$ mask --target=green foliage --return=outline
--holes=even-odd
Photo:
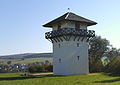
[[[108,46],[110,46],[109,41],[105,39],[103,39],[99,36],[97,36],[95,37],[91,40],[89,44],[90,46],[89,52],[89,56],[92,57],[97,61],[103,57],[105,52],[109,49]]]
[[[46,72],[52,72],[53,70],[53,65],[50,63],[46,64],[42,63],[44,64],[35,63],[37,64],[30,64],[28,68],[28,71],[31,73]]]
[[[115,71],[119,71],[116,69],[119,69],[119,65],[120,66],[118,61],[119,59],[115,57],[120,56],[120,49],[115,49],[117,48],[112,47],[112,45],[110,45],[108,40],[104,39],[99,36],[96,36],[92,39],[91,40],[89,44],[90,44],[89,55],[89,62],[90,72],[103,72],[107,69],[111,70],[110,71],[110,72],[115,73],[120,73]],[[105,56],[107,60],[105,65],[103,64],[101,59],[104,58]],[[109,65],[106,64],[110,63],[109,64]],[[115,65],[118,64],[117,66]],[[104,66],[107,65],[106,67]]]
[[[90,63],[89,68],[90,73],[103,72],[104,67],[102,62],[101,59],[95,62],[95,61],[96,60],[92,59],[88,62]],[[94,62],[96,63],[93,63]]]
[[[111,73],[111,75],[118,76],[120,76],[120,57],[115,57],[112,61],[111,59],[111,63],[110,61],[108,65],[106,65],[105,70],[105,72]]]
[[[25,60],[23,57],[21,60]]]
[[[51,64],[45,64],[45,70],[49,72],[53,72],[53,65]]]
[[[44,70],[42,66],[37,64],[33,65],[30,65],[28,69],[30,73],[34,73],[41,72]]]
[[[115,57],[120,56],[120,49],[117,49],[112,47],[112,48],[107,51],[105,55],[106,56],[110,59],[108,60],[113,60]]]
[[[7,61],[7,64],[11,64],[12,62],[11,61]]]
[[[90,45],[89,54],[89,62],[90,72],[102,72],[103,70],[103,65],[101,61],[101,59],[109,48],[107,48],[111,45],[109,45],[109,41],[105,39],[103,39],[99,36],[94,37],[90,42],[89,45]]]

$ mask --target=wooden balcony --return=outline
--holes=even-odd
[[[63,35],[68,36],[66,35],[75,36],[87,37],[91,38],[89,37],[94,37],[95,35],[95,31],[94,30],[90,30],[78,29],[77,30],[73,28],[63,28],[61,29],[48,32],[45,33],[45,38],[48,39],[52,39],[58,37],[65,36]]]

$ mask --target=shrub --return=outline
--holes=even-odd
[[[118,57],[114,58],[114,59],[110,61],[108,65],[106,65],[105,70],[105,72],[112,73],[110,74],[120,76],[120,57]]]
[[[31,73],[46,72],[52,72],[53,70],[53,65],[51,63],[47,64],[39,64],[35,63],[37,64],[30,64],[28,67],[28,71]]]
[[[7,61],[7,64],[11,64],[13,62],[11,61]]]
[[[52,64],[48,64],[47,66],[46,64],[45,70],[49,72],[53,72],[53,65]]]
[[[29,66],[28,69],[30,73],[34,73],[41,72],[43,71],[43,67],[40,65],[34,64],[36,65],[33,64]]]
[[[103,69],[104,67],[102,63],[101,58],[100,60],[95,62],[95,60],[89,60],[89,69],[90,73],[103,72]]]

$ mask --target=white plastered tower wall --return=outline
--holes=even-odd
[[[69,13],[69,12],[60,17],[44,25],[44,27],[51,27],[52,29],[52,31],[45,34],[46,39],[50,40],[53,44],[53,71],[54,75],[77,75],[88,74],[89,72],[88,55],[88,49],[89,45],[88,40],[89,42],[90,38],[95,36],[95,31],[86,29],[88,28],[86,27],[89,26],[97,24],[96,22],[86,19],[73,13]],[[76,25],[77,23],[77,27]]]
[[[88,64],[88,43],[85,41],[80,42],[69,40],[71,41],[64,41],[60,43],[60,48],[58,43],[54,43],[53,46],[54,51],[53,53],[54,61],[53,59],[53,64],[54,66],[53,71],[55,75],[70,75],[83,74],[87,74],[89,73]],[[79,43],[79,47],[77,47],[77,43]],[[61,59],[61,61],[58,60]],[[79,60],[78,58],[79,55]]]
[[[56,43],[57,42],[53,43],[53,57],[54,57],[53,62],[54,68],[53,66],[53,71],[55,75],[74,75],[87,74],[89,73],[88,58],[88,43],[85,38],[83,41],[74,41],[74,36],[71,36],[71,39],[69,41],[63,40],[62,42]],[[67,22],[62,22],[61,26],[61,30],[63,28],[69,28],[74,29],[75,27],[75,23],[72,21],[73,22],[69,21]],[[80,29],[87,29],[87,25],[83,24],[80,23]],[[54,28],[57,28],[53,26],[53,29],[53,30],[57,30],[55,29]],[[78,58],[79,55],[79,60]]]

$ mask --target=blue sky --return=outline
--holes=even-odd
[[[79,15],[97,22],[98,24],[95,26],[88,27],[88,29],[92,29],[96,31],[96,35],[99,35],[109,40],[112,45],[117,48],[120,48],[120,0],[0,0],[0,55],[5,55],[21,53],[34,53],[52,52],[52,44],[47,40],[46,40],[44,36],[45,32],[47,32],[51,30],[52,29],[42,27],[42,25],[62,15],[67,12],[67,8],[71,8],[71,12],[73,12]]]

